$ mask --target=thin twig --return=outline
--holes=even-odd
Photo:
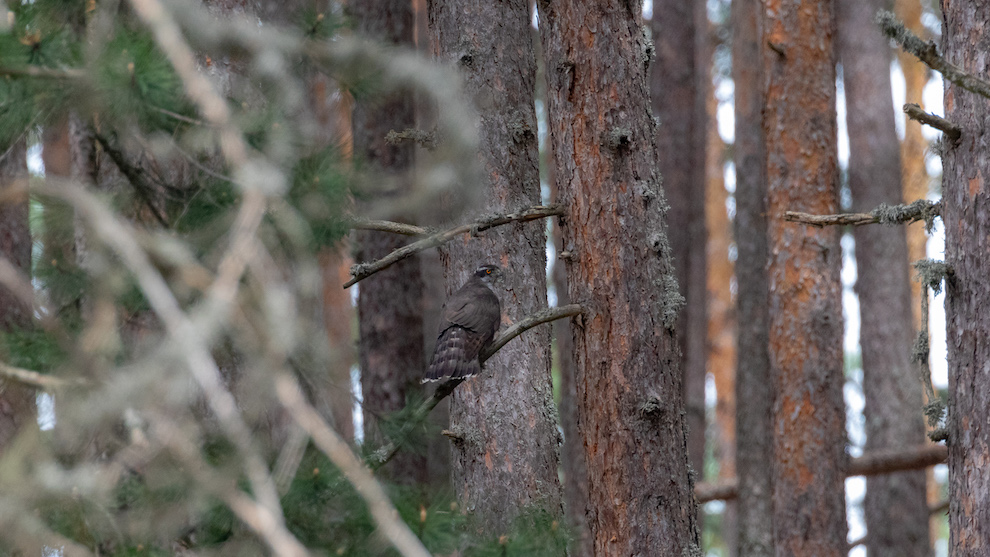
[[[918,221],[924,220],[928,222],[936,216],[940,215],[941,203],[924,200],[918,200],[910,204],[891,206],[883,204],[869,213],[846,213],[826,215],[819,215],[793,211],[784,212],[784,220],[819,227],[839,225],[847,225],[858,226],[872,224],[883,224],[887,225],[902,224],[908,224]]]
[[[482,364],[490,358],[507,343],[524,332],[538,325],[551,322],[562,318],[575,316],[583,313],[584,309],[580,304],[572,304],[553,308],[549,308],[529,316],[517,322],[508,328],[494,340],[492,344],[480,354],[479,359]],[[400,440],[404,439],[413,430],[425,421],[427,417],[440,402],[452,393],[455,388],[465,380],[465,378],[452,378],[438,384],[432,396],[421,403],[406,421],[402,428],[395,437]],[[397,453],[400,447],[398,442],[392,440],[372,454],[369,465],[373,470],[377,470],[389,462]]]
[[[903,106],[903,110],[908,117],[921,123],[942,131],[949,140],[954,143],[958,143],[962,133],[961,128],[949,121],[937,115],[925,112],[918,104],[912,103],[908,103]]]
[[[427,557],[431,555],[407,525],[399,519],[397,511],[372,473],[351,450],[343,439],[327,425],[316,411],[305,399],[296,380],[286,374],[276,379],[277,396],[285,408],[292,416],[296,423],[308,433],[318,448],[336,465],[365,501],[380,530],[401,555],[409,557]]]
[[[378,231],[410,236],[425,236],[429,234],[429,230],[425,228],[413,225],[391,221],[367,219],[358,218],[350,221],[350,228],[360,230]]]
[[[881,10],[876,14],[876,22],[881,28],[884,33],[895,41],[907,52],[915,56],[932,69],[942,74],[947,80],[964,89],[990,99],[990,83],[946,61],[938,52],[936,45],[931,41],[925,42],[903,25],[892,12]]]
[[[20,77],[43,78],[73,80],[86,78],[87,73],[85,70],[74,68],[51,68],[40,66],[25,66],[20,68],[0,67],[0,76]]]
[[[477,233],[498,226],[514,222],[525,222],[552,216],[564,216],[564,209],[559,206],[535,206],[518,212],[486,218],[473,223],[464,224],[433,235],[395,250],[379,260],[369,263],[354,265],[351,270],[352,278],[343,285],[345,289],[370,276],[398,262],[417,253],[443,244],[462,234],[469,233]]]
[[[82,386],[89,383],[83,379],[79,378],[67,379],[40,373],[36,371],[20,368],[0,362],[0,375],[6,378],[22,384],[44,390],[52,390],[65,387],[74,386]]]
[[[845,475],[847,477],[864,475],[869,476],[887,474],[897,472],[922,469],[945,462],[947,458],[947,447],[943,445],[922,445],[899,450],[881,450],[865,452],[862,456],[850,459]],[[738,497],[738,480],[733,477],[713,483],[703,482],[696,485],[695,494],[699,504],[714,500],[730,500]]]
[[[108,139],[91,129],[90,132],[117,167],[136,191],[157,221],[165,228],[169,228],[170,226],[165,216],[156,205],[152,196],[154,188],[146,178],[144,169],[130,163],[122,151],[111,145]]]

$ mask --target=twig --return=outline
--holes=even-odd
[[[905,27],[892,12],[881,10],[876,14],[876,22],[881,28],[884,33],[898,43],[904,50],[913,55],[934,70],[939,72],[949,81],[962,88],[990,99],[990,83],[978,77],[966,72],[960,68],[948,62],[938,53],[936,45],[932,41],[925,42]]]
[[[123,152],[110,144],[109,140],[91,128],[89,131],[128,181],[134,188],[150,210],[157,221],[165,228],[170,227],[165,216],[155,204],[152,196],[153,188],[145,176],[145,171],[138,166],[130,164]]]
[[[50,390],[72,386],[82,386],[89,383],[83,379],[79,378],[67,379],[40,373],[35,371],[16,367],[0,362],[0,376],[16,381],[22,384],[44,390]]]
[[[421,146],[430,151],[434,150],[439,143],[436,130],[432,131],[427,131],[419,129],[408,128],[398,132],[391,129],[386,135],[385,140],[388,145],[396,145],[400,144],[404,141],[411,141]]]
[[[890,206],[882,204],[869,213],[846,213],[827,215],[818,215],[793,211],[787,211],[784,215],[784,220],[819,227],[838,225],[847,225],[858,226],[872,224],[883,224],[887,225],[902,224],[909,224],[917,221],[924,220],[928,223],[936,216],[940,215],[941,203],[924,200],[918,200],[910,204]]]
[[[74,68],[52,68],[40,66],[25,66],[20,68],[0,67],[0,76],[23,77],[41,78],[62,79],[72,80],[85,78],[87,74],[85,70]]]
[[[879,475],[897,472],[921,469],[944,462],[947,458],[947,447],[943,445],[921,445],[900,450],[882,450],[866,452],[860,457],[850,459],[845,475],[847,477],[865,475]],[[703,482],[696,485],[695,494],[699,503],[717,500],[730,500],[738,497],[738,480],[733,477],[713,483]]]
[[[358,218],[350,221],[350,228],[360,230],[366,230],[386,232],[403,235],[412,236],[426,236],[430,232],[425,228],[408,224],[389,221]]]
[[[526,317],[509,327],[493,341],[492,345],[481,353],[479,358],[482,365],[507,343],[527,330],[541,324],[567,317],[572,317],[583,313],[584,309],[580,304],[572,304],[548,309]],[[432,410],[460,384],[465,381],[465,378],[453,378],[440,383],[430,398],[422,402],[409,417],[402,428],[395,437],[401,439],[405,437],[414,429],[423,423]],[[393,458],[400,448],[398,443],[394,440],[372,453],[369,465],[375,471],[386,464]]]
[[[276,379],[276,389],[278,398],[296,422],[300,426],[309,434],[318,448],[337,466],[366,502],[379,528],[400,554],[411,557],[427,557],[431,555],[407,525],[399,519],[397,511],[371,472],[350,449],[345,441],[327,425],[312,406],[305,400],[298,384],[291,376],[283,375]]]
[[[953,143],[958,143],[962,133],[961,128],[949,121],[937,115],[925,112],[918,104],[912,103],[908,103],[903,106],[903,110],[907,116],[921,123],[937,129],[943,132],[948,139]]]
[[[370,276],[396,263],[421,251],[441,245],[464,233],[477,233],[498,226],[514,222],[525,222],[552,216],[564,216],[564,209],[559,206],[535,206],[515,213],[494,216],[472,223],[464,224],[433,235],[393,251],[385,257],[371,263],[354,265],[351,270],[352,278],[343,285],[345,289]]]

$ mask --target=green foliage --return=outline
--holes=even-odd
[[[336,242],[347,234],[348,226],[342,216],[349,204],[350,179],[344,171],[344,166],[336,149],[329,148],[316,153],[299,161],[293,172],[293,182],[287,197],[288,202],[300,213],[310,226],[312,233],[312,240],[315,248],[330,245]]]
[[[49,371],[66,361],[67,353],[59,344],[53,335],[41,329],[16,329],[0,333],[0,352],[7,363],[13,366],[41,372]]]

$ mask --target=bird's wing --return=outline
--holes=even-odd
[[[490,289],[483,285],[464,287],[450,297],[443,311],[443,329],[453,326],[459,326],[481,334],[485,338],[490,337],[498,328],[500,320],[500,303],[497,297]]]

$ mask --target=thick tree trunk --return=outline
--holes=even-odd
[[[990,458],[990,367],[990,259],[987,255],[990,225],[990,101],[946,82],[945,97],[946,118],[962,128],[960,144],[947,149],[943,159],[943,216],[946,232],[946,261],[954,273],[947,281],[946,309],[949,381],[949,498],[950,554],[956,557],[986,555],[990,543]],[[985,79],[990,73],[990,26],[990,6],[984,1],[943,2],[943,42],[947,61]]]
[[[418,258],[412,256],[362,282],[359,290],[358,307],[365,438],[378,443],[382,442],[378,421],[406,405],[408,395],[418,391],[426,361],[423,345],[424,332],[422,311],[423,285]],[[412,143],[388,144],[385,139],[388,131],[413,128],[415,120],[414,105],[409,92],[395,92],[384,98],[356,100],[353,113],[353,140],[356,159],[400,180],[412,170],[413,148]],[[414,18],[410,0],[370,0],[348,4],[348,9],[356,21],[358,31],[367,36],[391,44],[413,48]],[[364,261],[375,260],[409,242],[405,237],[381,232],[358,233],[358,259]],[[426,456],[406,451],[399,454],[388,467],[394,479],[404,483],[418,483],[426,480]]]
[[[584,304],[587,312],[572,328],[577,378],[578,420],[588,465],[588,518],[596,555],[680,555],[700,551],[696,510],[687,460],[678,351],[673,329],[682,300],[677,290],[664,218],[666,206],[656,163],[660,155],[650,108],[647,79],[651,54],[638,2],[539,1],[541,35],[547,62],[550,131],[557,185],[568,214],[561,225],[567,261],[570,300]]]
[[[28,172],[25,140],[19,140],[12,145],[0,146],[0,255],[26,276],[30,276],[32,240],[29,227],[29,208],[27,190]],[[35,390],[7,378],[0,378],[0,456],[23,427],[36,425]],[[30,327],[32,322],[32,305],[0,284],[0,334]],[[7,354],[0,354],[6,360]]]
[[[858,227],[854,231],[858,276],[856,287],[861,309],[861,335],[867,439],[865,449],[870,451],[924,444],[925,430],[922,413],[922,387],[910,359],[913,332],[906,234],[902,227]],[[871,17],[884,3],[876,0],[837,0],[838,53],[842,63],[850,146],[849,185],[853,199],[853,210],[867,212],[882,203],[902,204],[901,190],[900,143],[896,137],[889,68],[892,53],[885,37],[876,31]],[[864,506],[868,533],[866,544],[869,555],[924,556],[930,552],[925,470],[868,477]]]
[[[768,250],[766,211],[766,158],[762,123],[763,93],[762,65],[759,42],[757,0],[735,0],[732,5],[733,67],[735,114],[736,215],[735,222],[738,334],[737,338],[736,413],[737,440],[736,467],[739,480],[738,508],[746,510],[738,515],[738,556],[743,557],[766,557],[773,554],[772,487],[771,477],[772,447],[771,402],[768,343],[768,283],[766,269]]]
[[[690,463],[698,474],[704,474],[705,430],[706,303],[705,157],[706,127],[705,99],[710,81],[709,64],[703,46],[707,21],[705,1],[658,0],[654,3],[651,30],[656,52],[650,79],[652,108],[659,121],[657,140],[659,154],[658,167],[663,179],[663,187],[670,207],[667,218],[674,267],[679,289],[686,301],[678,315],[676,330],[683,374],[683,392],[688,428],[688,446]]]
[[[518,515],[527,510],[544,510],[557,520],[562,516],[562,495],[557,473],[559,438],[550,377],[550,327],[539,327],[512,341],[489,360],[483,373],[458,387],[451,399],[451,429],[460,437],[453,444],[453,481],[458,500],[488,534],[503,534]],[[434,0],[429,3],[430,26],[437,58],[457,63],[465,79],[465,91],[474,99],[480,115],[480,158],[489,180],[485,210],[499,212],[513,210],[540,202],[536,113],[534,104],[536,67],[528,1],[522,0],[494,3],[483,0]],[[546,238],[544,221],[502,227],[477,239],[451,243],[442,255],[446,260],[448,294],[460,286],[478,265],[490,261],[506,269],[505,277],[496,287],[502,303],[503,323],[511,323],[546,307]]]
[[[837,213],[838,174],[836,148],[835,67],[832,43],[834,16],[832,1],[763,0],[762,40],[766,89],[764,121],[767,155],[769,254],[769,331],[775,460],[773,470],[774,532],[777,555],[827,557],[847,554],[844,487],[845,417],[842,393],[843,373],[841,297],[839,275],[841,259],[837,228],[818,229],[783,221],[783,212],[791,210],[822,214]]]

